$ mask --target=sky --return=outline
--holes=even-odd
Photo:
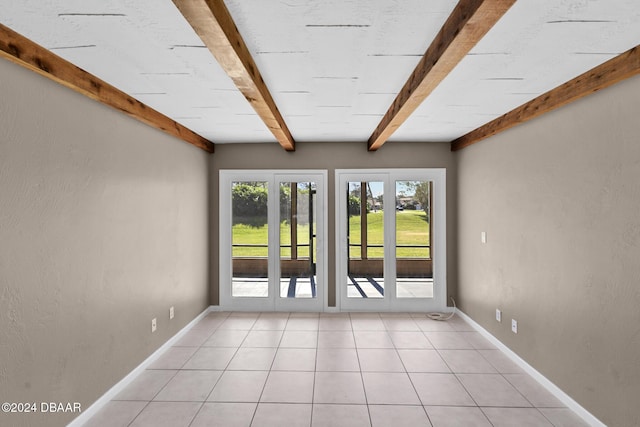
[[[384,183],[380,181],[369,181],[370,188],[374,198],[382,194],[383,194],[383,187]],[[396,194],[403,190],[407,196],[410,196],[414,193],[405,186],[407,185],[402,184],[402,181],[398,181],[399,185],[398,183],[396,190]],[[352,188],[350,184],[350,189]]]

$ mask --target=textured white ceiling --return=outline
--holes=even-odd
[[[450,0],[226,0],[227,6],[253,56],[293,136],[296,141],[366,141],[382,117],[457,2]],[[142,101],[215,143],[254,142],[276,142],[274,138],[170,0],[0,0],[0,22]],[[626,50],[640,44],[640,0],[519,0],[393,136],[392,141],[450,141]]]
[[[366,141],[384,114],[456,4],[456,0],[406,0],[402,1],[386,0],[352,1],[337,0],[321,1],[295,0],[274,1],[254,0],[230,0],[226,3],[248,46],[295,140],[300,141]]]
[[[135,98],[170,117],[213,142],[252,142],[275,141],[271,133],[170,0],[0,0],[0,22],[89,72],[112,84]]]
[[[472,130],[635,46],[640,44],[640,0],[518,0],[507,13],[393,135],[389,141],[450,141]]]

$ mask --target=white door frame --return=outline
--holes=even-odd
[[[328,266],[326,262],[328,250],[326,242],[328,236],[326,211],[328,198],[326,189],[328,181],[326,170],[220,170],[219,181],[219,256],[220,260],[219,277],[220,309],[225,310],[248,311],[326,311]],[[270,225],[268,239],[268,297],[233,297],[231,292],[232,274],[232,224],[231,183],[240,181],[263,181],[268,183],[268,217],[270,222],[279,217],[279,182],[302,182],[311,181],[316,183],[316,298],[280,298],[280,246],[279,226]]]
[[[374,311],[445,311],[447,290],[446,262],[446,168],[430,168],[428,169],[340,169],[335,171],[335,192],[336,270],[336,303],[341,311],[355,310]],[[384,229],[384,276],[385,290],[383,298],[348,298],[344,280],[348,276],[347,263],[347,218],[344,214],[347,209],[346,195],[348,182],[375,181],[384,181],[384,194],[385,200],[395,194],[395,182],[399,180],[403,181],[418,180],[433,181],[432,227],[431,248],[433,262],[434,298],[396,298],[395,225],[395,202],[385,208]]]

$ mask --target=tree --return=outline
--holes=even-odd
[[[348,215],[350,216],[361,215],[362,191],[361,183],[357,183],[350,183],[349,187],[349,191],[347,196],[348,208]],[[368,203],[365,203],[365,208],[368,212]]]
[[[233,184],[232,193],[232,206],[234,222],[244,223],[255,226],[260,226],[266,224],[267,211],[268,190],[264,182],[242,182]]]
[[[429,223],[430,219],[430,212],[431,208],[430,203],[430,181],[407,181],[402,183],[406,186],[406,188],[414,192],[413,199],[419,203],[426,214],[426,218]]]

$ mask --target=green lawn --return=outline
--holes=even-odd
[[[232,229],[232,238],[233,244],[254,245],[261,245],[263,246],[245,247],[233,247],[233,257],[267,257],[268,230],[266,225],[257,227],[244,224],[235,224]],[[283,222],[280,225],[280,239],[281,245],[287,246],[291,243],[290,224]],[[297,226],[298,245],[308,245],[309,224]],[[298,258],[307,258],[309,254],[309,246],[298,246]],[[291,247],[281,247],[281,257],[289,258],[291,254]]]
[[[232,243],[235,244],[264,245],[264,247],[233,247],[233,257],[267,257],[268,255],[266,246],[268,241],[268,227],[265,225],[257,227],[245,224],[234,224],[232,230]]]
[[[397,232],[397,245],[430,245],[429,232],[429,225],[426,220],[426,215],[424,211],[415,211],[408,210],[396,212]],[[233,257],[267,257],[267,225],[256,227],[243,224],[235,224],[232,230],[233,244],[265,245],[262,247],[233,247]],[[367,213],[368,245],[383,245],[383,223],[384,213],[380,211]],[[428,258],[430,254],[429,248],[397,248],[397,254],[398,258]],[[352,216],[349,221],[350,233],[350,243],[360,245],[360,216]],[[290,225],[284,222],[280,226],[280,237],[282,245],[290,245]],[[298,225],[298,244],[307,244],[309,229],[308,225]],[[383,258],[383,248],[368,246],[368,258]],[[352,246],[349,251],[352,258],[360,258],[360,246]],[[298,257],[308,257],[308,247],[298,247]],[[281,248],[281,256],[290,257],[290,248]]]
[[[418,211],[408,210],[396,212],[396,245],[400,246],[405,245],[429,245],[429,225],[426,219],[426,213],[422,210]],[[383,258],[383,247],[371,247],[371,245],[382,245],[383,241],[383,230],[384,214],[381,210],[377,212],[369,212],[367,215],[367,232],[368,258]],[[350,246],[350,254],[351,258],[360,258],[361,249],[359,245],[361,243],[360,232],[361,220],[360,216],[352,216],[349,221],[350,239],[350,243],[359,246]],[[429,248],[398,248],[396,256],[399,258],[428,258],[430,253]]]

